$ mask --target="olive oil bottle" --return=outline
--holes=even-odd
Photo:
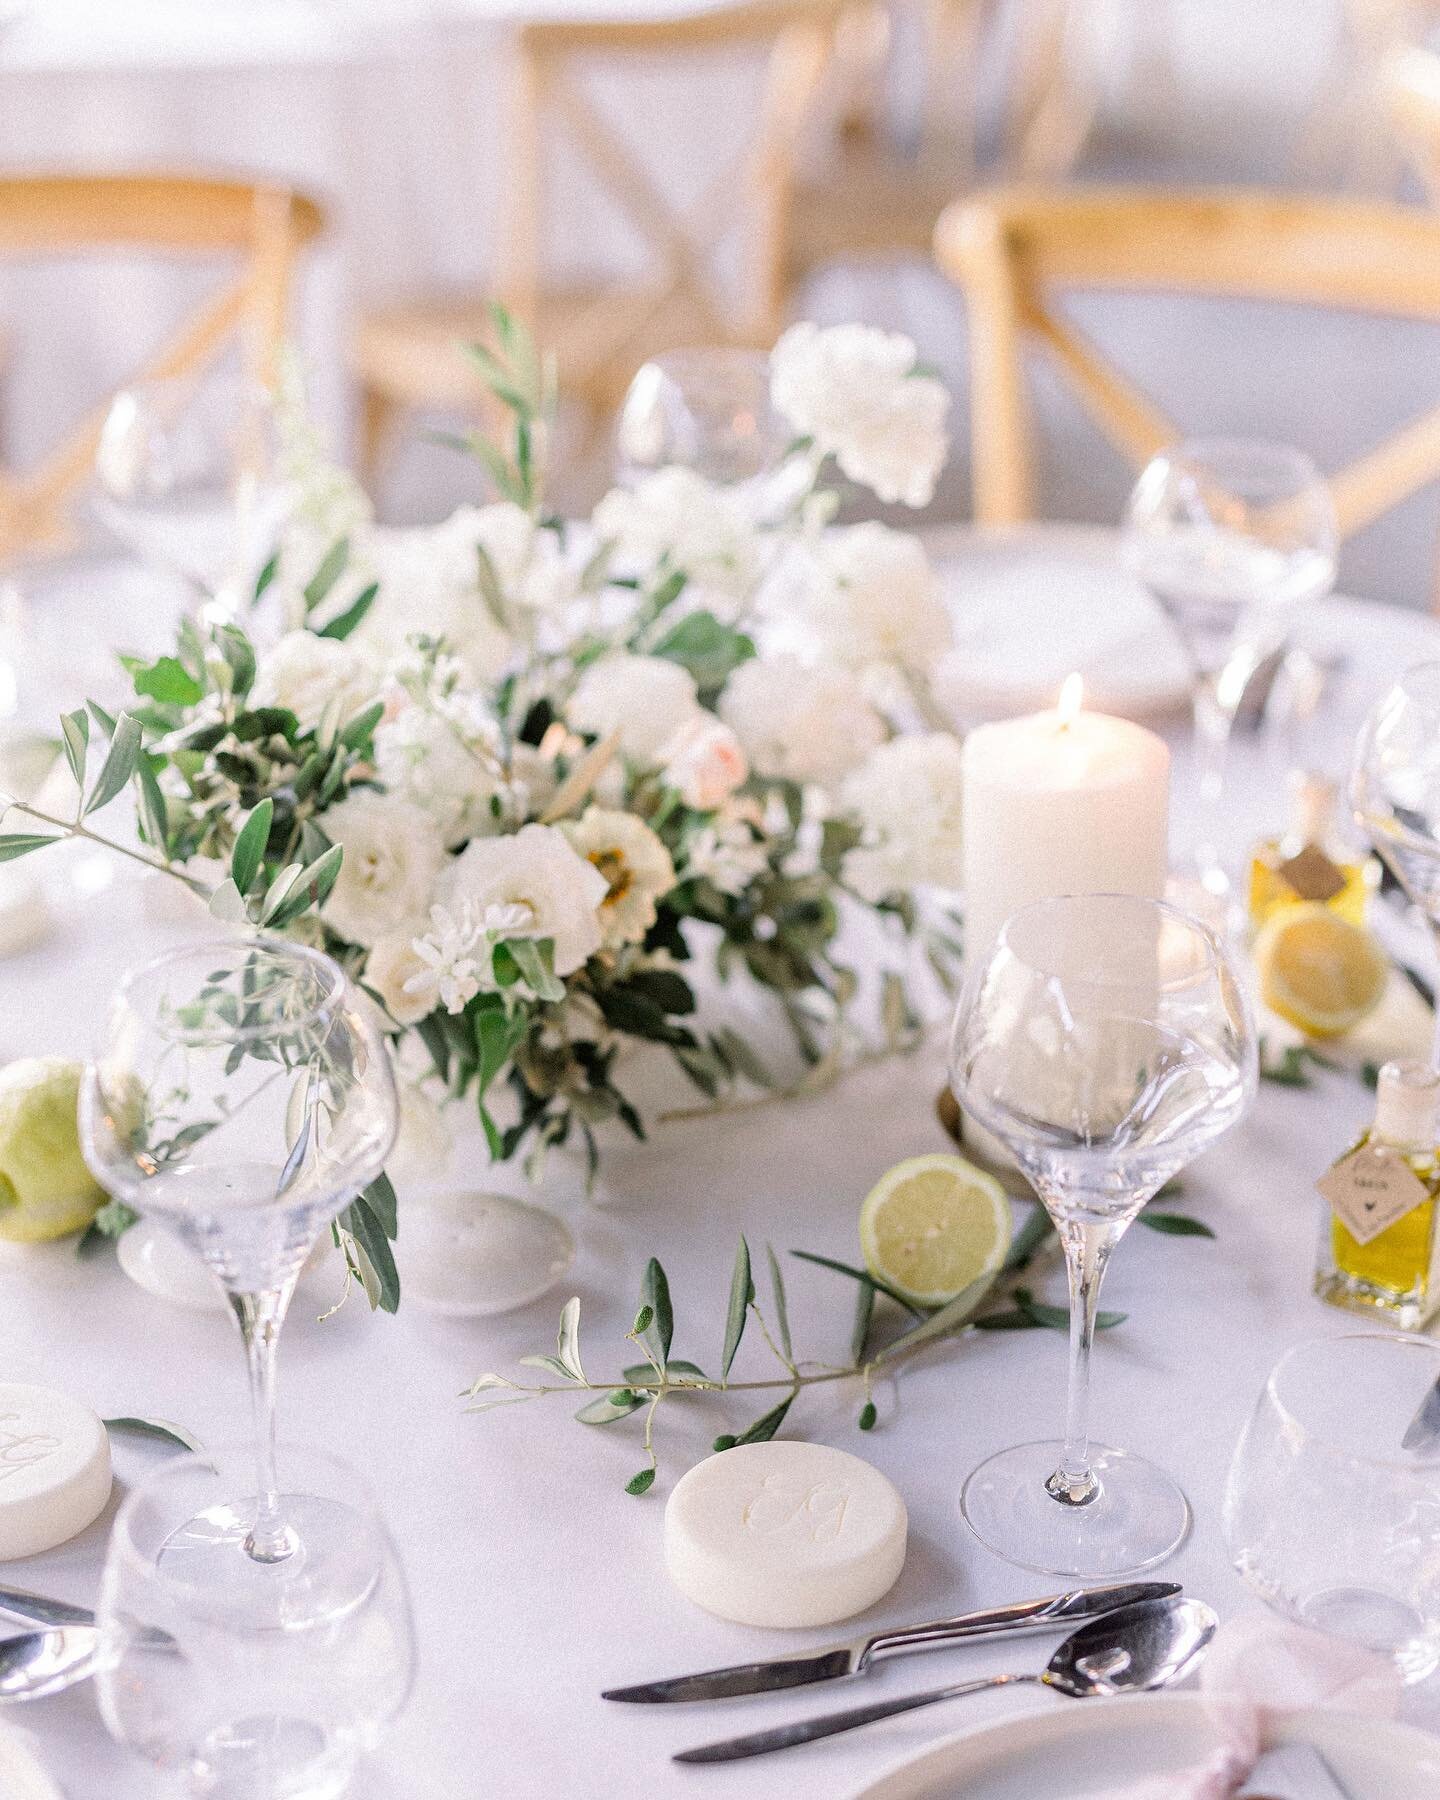
[[[1357,926],[1364,924],[1368,896],[1379,885],[1380,869],[1375,857],[1359,855],[1339,838],[1334,822],[1336,791],[1334,783],[1316,774],[1302,774],[1295,778],[1292,825],[1283,837],[1265,840],[1256,846],[1251,860],[1248,899],[1251,922],[1257,930],[1282,908],[1309,902],[1321,902]]]
[[[1314,1291],[1332,1304],[1358,1311],[1376,1311],[1401,1329],[1420,1329],[1440,1307],[1440,1234],[1437,1230],[1437,1198],[1440,1194],[1440,1155],[1436,1146],[1440,1077],[1427,1063],[1387,1063],[1379,1072],[1374,1123],[1317,1183],[1325,1204]]]

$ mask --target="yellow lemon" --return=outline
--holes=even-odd
[[[999,1271],[1012,1237],[1012,1216],[1008,1198],[999,1181],[957,1155],[936,1153],[904,1160],[886,1173],[866,1197],[860,1212],[860,1238],[868,1272],[919,1306],[936,1307],[946,1303],[971,1284]]]
[[[1372,934],[1316,902],[1282,910],[1268,922],[1256,940],[1254,953],[1263,1000],[1274,1012],[1312,1037],[1329,1038],[1350,1030],[1378,1006],[1389,980],[1389,962]]]

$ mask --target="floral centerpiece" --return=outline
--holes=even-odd
[[[62,720],[68,795],[9,799],[0,859],[28,854],[66,835],[101,837],[94,815],[131,791],[139,835],[120,849],[175,875],[228,921],[301,935],[332,953],[376,1003],[393,1038],[420,1046],[451,1098],[473,1103],[497,1160],[576,1140],[595,1167],[597,1126],[610,1119],[643,1136],[644,1122],[616,1078],[619,1050],[633,1039],[663,1046],[705,1095],[771,1076],[741,1033],[705,1023],[687,972],[699,957],[774,994],[809,1061],[821,1064],[857,983],[836,949],[842,907],[861,907],[926,940],[942,973],[958,948],[948,914],[924,922],[916,889],[958,885],[960,748],[939,720],[928,678],[951,644],[947,614],[920,543],[878,523],[835,526],[829,466],[890,502],[926,503],[945,455],[945,390],[919,368],[909,340],[864,328],[793,327],[771,356],[773,405],[794,433],[776,508],[672,466],[608,494],[579,526],[551,516],[545,496],[555,377],[523,331],[497,309],[495,347],[472,350],[511,421],[507,448],[472,439],[498,497],[424,530],[381,529],[352,479],[323,460],[293,400],[280,407],[294,505],[279,546],[240,606],[218,600],[181,625],[173,655],[129,664],[136,700],[116,716],[94,703]],[[394,1207],[375,1195],[347,1214],[344,1247],[373,1298],[393,1307],[398,1286],[384,1231]],[[892,1029],[906,1003],[889,989]]]

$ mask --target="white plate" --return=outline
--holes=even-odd
[[[35,1758],[21,1734],[0,1725],[0,1794],[7,1800],[64,1800],[64,1796]]]
[[[1152,718],[1188,708],[1191,680],[1179,643],[1149,594],[1119,563],[1117,533],[1089,527],[1039,526],[990,534],[962,528],[927,533],[924,540],[939,574],[955,631],[957,650],[947,659],[941,684],[947,702],[972,718],[1008,715],[1053,706],[1065,676],[1078,670],[1084,678],[1087,705],[1136,719]]]
[[[1050,1705],[950,1740],[909,1759],[857,1793],[852,1800],[1016,1800],[1065,1795],[1067,1800],[1085,1800],[1123,1785],[1188,1769],[1218,1748],[1221,1741],[1199,1693],[1076,1702],[1055,1698]],[[1433,1800],[1440,1791],[1440,1739],[1407,1725],[1317,1710],[1296,1715],[1266,1740],[1266,1747],[1296,1739],[1316,1745],[1353,1800]]]

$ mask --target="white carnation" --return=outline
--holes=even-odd
[[[667,744],[677,739],[700,713],[695,680],[683,666],[665,659],[621,652],[596,661],[581,676],[566,712],[572,727],[603,738],[618,731],[622,753],[637,764],[657,765]]]
[[[910,670],[927,670],[953,646],[953,631],[936,576],[919,540],[878,523],[864,523],[821,536],[803,552],[796,575],[798,603],[804,623],[825,654],[855,670],[889,663]]]
[[[608,889],[598,908],[605,947],[641,942],[657,918],[657,901],[675,886],[676,874],[670,854],[656,833],[634,814],[590,806],[579,820],[561,827],[573,848],[604,877]]]
[[[602,934],[598,910],[610,890],[606,878],[572,848],[563,832],[554,827],[529,824],[513,835],[472,841],[448,867],[437,891],[438,904],[457,915],[467,904],[481,921],[496,908],[513,908],[514,925],[505,935],[553,939],[555,973],[561,976],[574,972],[601,946]]]
[[[454,847],[473,836],[490,834],[502,828],[494,804],[505,797],[506,787],[498,765],[498,733],[485,729],[488,720],[467,720],[451,706],[443,712],[420,704],[407,706],[377,728],[374,738],[377,770],[386,790],[421,808],[435,821],[447,846]]]
[[[961,885],[961,818],[963,763],[960,743],[946,732],[898,738],[880,747],[842,786],[841,803],[856,816],[866,835],[863,844],[846,854],[844,878],[863,898],[875,902],[923,884],[955,889]]]
[[[754,528],[735,496],[685,467],[667,467],[643,477],[633,489],[615,489],[601,500],[592,518],[597,538],[613,543],[619,566],[644,578],[651,577],[662,563],[685,574],[703,588],[734,598],[744,598],[752,590],[760,570],[759,546]]]
[[[858,324],[826,328],[803,322],[783,333],[770,358],[772,405],[801,436],[812,439],[819,453],[833,455],[845,476],[872,489],[884,501],[924,507],[931,499],[947,450],[945,423],[950,397],[940,382],[916,373],[917,349],[909,337]]]
[[[720,714],[735,732],[753,769],[764,775],[780,776],[801,782],[833,783],[843,777],[884,740],[885,727],[854,674],[833,665],[810,666],[790,654],[744,662],[730,677],[720,701]]]
[[[371,791],[357,791],[324,812],[321,823],[332,842],[342,846],[344,853],[335,886],[323,909],[326,922],[344,939],[368,947],[376,945],[382,938],[416,929],[427,913],[444,857],[441,835],[429,815],[404,800]]]
[[[370,661],[347,642],[322,637],[302,628],[284,634],[260,660],[253,692],[253,704],[286,708],[294,713],[303,729],[313,729],[330,708],[336,721],[342,723],[376,699],[379,683]]]

